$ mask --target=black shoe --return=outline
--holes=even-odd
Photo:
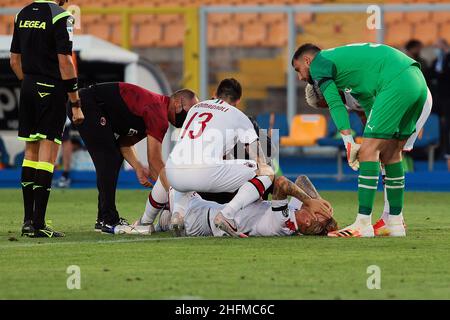
[[[97,220],[94,226],[94,231],[99,232],[103,231],[102,230],[102,226],[103,228],[104,223],[103,221],[99,221]]]
[[[117,230],[117,233],[116,231],[116,227],[119,227],[118,229],[120,229],[120,225],[121,226],[129,226],[129,224],[127,220],[123,218],[119,218],[119,220],[117,223],[113,224],[108,224],[104,223],[102,226],[101,232],[103,233],[107,233],[112,234],[121,233],[120,230]]]
[[[32,221],[30,220],[26,220],[23,225],[22,227],[21,236],[27,236],[29,237],[34,235],[35,230],[33,226],[32,225]]]
[[[47,226],[44,227],[44,228],[36,230],[32,236],[29,237],[36,238],[48,238],[61,237],[65,237],[65,234],[61,232],[56,231]]]

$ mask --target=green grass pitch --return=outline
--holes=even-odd
[[[450,226],[450,193],[407,193],[405,211],[408,233],[407,238],[339,239],[312,237],[259,238],[240,239],[220,238],[173,238],[170,234],[146,236],[114,236],[95,233],[93,227],[96,215],[97,190],[54,190],[51,195],[48,217],[56,228],[66,232],[65,239],[28,239],[20,237],[22,213],[21,191],[1,189],[0,197],[0,299],[175,299],[179,298],[230,299],[450,299]],[[356,192],[323,192],[323,196],[334,204],[336,218],[342,227],[354,221],[357,198]],[[121,215],[132,221],[142,213],[147,191],[119,190],[116,198]],[[78,265],[81,271],[81,290],[67,290],[67,267],[71,265]],[[381,289],[368,290],[366,283],[369,276],[366,269],[371,265],[378,265],[381,271]],[[381,192],[377,196],[376,213],[382,209]]]

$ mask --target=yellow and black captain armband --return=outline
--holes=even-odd
[[[63,79],[64,86],[66,90],[66,92],[70,93],[72,92],[76,92],[78,89],[78,78],[75,77],[75,78],[64,80]]]

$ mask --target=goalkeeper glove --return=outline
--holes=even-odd
[[[353,137],[350,135],[342,135],[342,139],[343,139],[346,150],[347,160],[349,165],[354,171],[358,171],[359,167],[359,162],[358,155],[360,147],[360,144],[356,144],[354,141]]]

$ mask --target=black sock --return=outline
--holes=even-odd
[[[40,162],[37,169],[35,182],[34,189],[34,193],[35,205],[33,219],[33,226],[37,229],[42,229],[45,225],[45,216],[49,197],[51,188],[51,184],[53,173],[46,167],[51,166],[53,171],[53,167],[51,164],[45,163],[44,169],[41,165],[42,162]]]
[[[69,178],[69,176],[70,172],[68,171],[64,171],[62,174],[63,177],[67,179]]]
[[[22,166],[21,181],[23,197],[24,209],[24,222],[28,220],[32,220],[33,216],[34,206],[34,195],[33,188],[35,179],[37,162],[28,160],[25,159]]]

